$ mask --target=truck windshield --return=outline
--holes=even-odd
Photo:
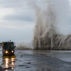
[[[4,49],[10,50],[14,50],[14,44],[12,43],[7,43],[5,44],[4,45]]]

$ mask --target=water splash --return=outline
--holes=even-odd
[[[59,31],[60,29],[59,27],[59,30],[57,26],[58,24],[60,25],[64,24],[63,25],[67,23],[67,18],[66,18],[68,15],[68,11],[69,5],[68,0],[40,0],[42,1],[38,0],[37,1],[37,3],[35,0],[35,2],[32,0],[33,7],[35,11],[36,15],[36,24],[34,34],[34,45],[35,49],[41,49],[39,48],[44,49],[60,48],[62,45],[62,48],[65,42],[65,38],[66,40],[67,36],[63,35],[64,34]]]

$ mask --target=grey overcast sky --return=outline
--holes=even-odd
[[[16,42],[24,42],[22,41],[26,42],[30,42],[32,40],[33,36],[34,27],[35,23],[35,13],[33,9],[29,6],[28,1],[32,1],[30,0],[0,0],[0,41],[5,41],[12,40]],[[64,0],[52,0],[53,1],[55,5],[54,7],[57,9],[57,13],[59,17],[57,18],[59,18],[59,22],[58,27],[61,33],[67,34],[71,33],[71,0],[65,0],[66,2],[64,3]],[[66,4],[67,8],[66,6],[66,9],[62,8],[62,5],[65,4]],[[39,7],[41,5],[41,7],[45,7],[44,6],[43,2],[42,4],[40,4],[41,2],[39,3]],[[64,21],[60,21],[63,19],[61,18],[65,18],[63,20],[66,20],[64,23]],[[42,0],[35,0],[37,1],[33,0],[38,3],[38,1],[40,1]],[[64,7],[66,5],[63,6]],[[65,14],[64,12],[65,10]],[[63,11],[60,11],[61,10]]]
[[[29,7],[28,3],[27,5],[27,0],[0,0],[0,41],[7,41],[12,40],[16,42],[24,42],[22,41],[27,42],[33,41],[32,40],[33,36],[33,32],[35,23],[35,15],[33,9]]]

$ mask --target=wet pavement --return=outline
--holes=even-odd
[[[71,51],[34,51],[20,50],[16,50],[15,55],[16,53],[16,58],[12,57],[13,58],[8,58],[8,56],[5,60],[5,58],[2,58],[2,54],[0,54],[0,59],[1,65],[4,69],[4,71],[71,71],[71,56],[70,58],[71,54]]]

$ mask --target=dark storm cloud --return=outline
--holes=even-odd
[[[7,15],[4,19],[6,20],[15,21],[33,21],[33,17],[31,16],[18,15],[10,15],[8,17]]]
[[[15,9],[15,13],[10,15],[5,16],[4,19],[4,20],[13,21],[34,21],[34,15],[35,15],[32,10],[28,9],[29,10],[21,9]],[[25,10],[25,11],[24,12],[24,10]]]
[[[13,8],[15,12],[14,14],[5,16],[4,19],[4,20],[13,21],[33,21],[34,20],[34,16],[28,4],[26,3],[28,3],[27,0],[0,0],[0,5],[5,8]]]

